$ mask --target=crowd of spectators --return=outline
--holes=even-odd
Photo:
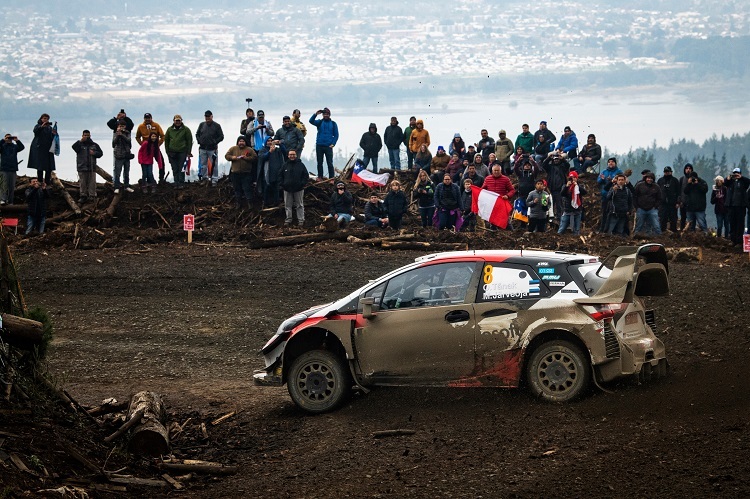
[[[560,232],[580,233],[582,223],[593,215],[584,210],[583,198],[590,193],[580,174],[595,174],[601,202],[599,232],[627,236],[632,233],[655,236],[667,230],[707,231],[706,214],[709,184],[687,163],[679,180],[668,165],[657,182],[655,173],[645,169],[633,185],[630,171],[621,171],[614,156],[602,164],[602,148],[591,133],[582,147],[570,126],[565,126],[559,140],[543,120],[534,134],[525,123],[514,142],[502,128],[494,139],[488,129],[480,129],[477,141],[472,143],[456,132],[446,148],[440,144],[431,152],[433,142],[423,120],[410,117],[408,126],[402,129],[395,115],[381,137],[374,122],[361,136],[362,166],[378,174],[378,159],[385,144],[389,169],[418,172],[409,200],[397,179],[392,180],[382,201],[376,192],[364,206],[364,225],[399,229],[412,202],[416,205],[422,227],[471,231],[480,226],[492,230],[499,228],[477,218],[474,200],[476,188],[490,191],[510,207],[508,228],[522,227],[529,232],[545,232],[552,221]],[[285,224],[304,224],[304,190],[311,178],[300,158],[308,132],[298,108],[275,129],[262,110],[247,109],[234,145],[227,148],[224,158],[231,163],[230,178],[238,208],[246,208],[256,201],[265,206],[278,206],[282,195],[286,211]],[[198,145],[197,180],[207,186],[217,185],[219,149],[225,135],[209,109],[193,135],[177,113],[165,131],[149,112],[137,126],[123,109],[106,123],[112,131],[112,176],[115,195],[131,193],[130,162],[136,159],[142,170],[137,184],[143,193],[157,192],[157,186],[166,184],[166,159],[170,163],[173,188],[184,189],[185,175],[191,168],[194,142]],[[45,113],[39,117],[29,150],[28,167],[38,174],[27,195],[35,210],[30,210],[27,230],[44,230],[44,206],[60,146],[56,123]],[[717,235],[741,243],[750,204],[750,182],[737,167],[728,177],[716,176],[709,196],[717,218]],[[334,178],[333,151],[340,133],[328,107],[313,112],[307,123],[316,129],[315,152],[318,180]],[[96,200],[96,177],[103,151],[86,129],[72,146],[76,154],[81,204]],[[26,149],[16,136],[6,134],[0,146],[1,205],[13,203],[19,153]],[[344,182],[338,182],[332,195],[330,214],[343,227],[355,219],[355,203]],[[401,161],[402,146],[406,151],[406,166]],[[135,147],[130,136],[135,128]]]

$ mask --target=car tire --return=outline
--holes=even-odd
[[[567,341],[551,341],[541,345],[533,352],[527,367],[527,382],[533,394],[549,402],[566,402],[576,399],[590,386],[591,368],[587,357],[580,348]]]
[[[287,385],[288,391],[294,403],[304,410],[314,414],[327,412],[333,410],[346,400],[351,393],[352,383],[350,374],[346,366],[340,357],[326,350],[312,350],[301,355],[292,362],[287,379]]]

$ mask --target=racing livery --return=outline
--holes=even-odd
[[[616,248],[604,261],[594,256],[572,253],[514,250],[449,252],[424,256],[365,285],[340,300],[307,310],[284,321],[261,351],[267,366],[253,375],[256,385],[287,385],[291,397],[298,406],[312,413],[326,412],[340,405],[355,388],[367,391],[368,387],[383,385],[481,387],[517,387],[524,383],[535,395],[552,402],[565,402],[579,397],[592,382],[597,384],[636,374],[643,380],[668,373],[664,345],[656,336],[655,314],[644,307],[643,297],[669,294],[667,256],[662,245],[649,244]]]

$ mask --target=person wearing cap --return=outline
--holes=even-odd
[[[728,210],[730,230],[732,243],[736,245],[742,243],[745,226],[745,213],[748,208],[748,190],[750,187],[750,180],[742,175],[740,168],[734,168],[731,175],[725,179],[725,183],[727,190],[727,194],[726,205]]]
[[[130,134],[135,126],[131,118],[128,117],[124,109],[121,109],[118,114],[107,122],[108,129],[109,127],[113,132],[117,130],[118,125],[120,121],[124,121],[128,132]]]
[[[331,196],[330,207],[328,218],[332,218],[336,219],[340,228],[346,227],[353,217],[353,208],[354,200],[352,194],[346,190],[346,186],[344,182],[340,181],[336,183],[334,192]]]
[[[136,136],[136,142],[140,145],[143,141],[148,139],[151,131],[156,131],[159,138],[159,146],[163,144],[165,136],[161,126],[157,122],[153,121],[151,113],[144,113],[144,121],[137,127]]]
[[[249,135],[247,131],[252,125],[255,120],[255,111],[251,108],[246,108],[246,118],[241,121],[240,130],[240,135],[245,135],[245,141],[247,146],[254,148],[254,141],[252,135]]]
[[[634,229],[634,234],[644,234],[644,227],[646,230],[645,235],[661,235],[660,223],[658,216],[659,208],[662,202],[662,193],[661,188],[655,183],[655,175],[649,171],[643,175],[643,180],[637,183],[634,189],[634,195],[633,202],[636,209],[636,225]]]
[[[589,171],[594,172],[594,167],[598,165],[602,156],[602,150],[600,145],[596,143],[596,137],[593,133],[588,135],[586,144],[582,147],[578,156],[578,160],[580,165],[580,173]]]
[[[266,144],[267,139],[274,136],[274,130],[270,122],[265,119],[265,114],[263,110],[259,110],[257,113],[257,117],[253,121],[251,125],[249,123],[246,134],[252,136],[252,142],[256,152],[259,152]]]
[[[173,118],[173,123],[166,131],[164,144],[168,160],[172,169],[173,179],[176,188],[180,189],[184,188],[186,164],[187,158],[192,157],[193,138],[191,130],[184,124],[181,115],[177,114]],[[163,175],[163,170],[159,170],[160,175]],[[163,183],[163,178],[160,177],[159,181]]]
[[[303,138],[306,137],[307,130],[305,124],[300,120],[301,112],[299,109],[294,109],[291,118],[291,122],[294,126],[298,128],[302,134]]]
[[[691,176],[687,183],[683,192],[687,219],[687,224],[686,228],[690,231],[695,231],[696,227],[706,233],[707,227],[705,213],[707,205],[706,195],[708,191],[708,186],[706,181],[700,178],[697,172],[692,172]]]
[[[281,176],[281,186],[284,192],[285,218],[284,226],[292,225],[293,218],[293,214],[296,213],[298,224],[301,229],[304,225],[304,189],[309,181],[309,174],[307,168],[301,160],[299,159],[295,150],[291,150],[287,152],[287,160],[282,167]]]
[[[255,177],[258,157],[254,149],[247,145],[245,135],[240,135],[236,141],[236,145],[229,148],[225,155],[225,159],[231,163],[230,172],[230,179],[234,190],[236,205],[239,208],[249,208],[249,203],[253,201]]]
[[[534,147],[535,159],[539,165],[549,154],[553,150],[554,142],[556,141],[556,137],[547,127],[547,121],[541,121],[538,129],[534,134]]]
[[[562,188],[561,192],[562,212],[558,234],[563,234],[570,225],[573,235],[579,235],[583,208],[583,203],[582,198],[587,192],[584,184],[578,182],[578,173],[574,171],[570,171],[566,185]]]
[[[430,164],[430,169],[431,177],[434,183],[437,184],[442,180],[442,176],[445,172],[450,159],[443,146],[438,146],[437,151]]]
[[[419,119],[415,121],[415,128],[411,132],[409,136],[409,148],[415,155],[419,150],[421,145],[424,144],[429,148],[431,144],[430,136],[429,132],[425,129],[423,120]]]
[[[124,173],[125,183],[129,185],[130,160],[133,155],[132,150],[132,144],[131,135],[127,128],[127,124],[125,120],[121,120],[112,135],[112,143],[114,161],[113,176],[114,181],[115,193],[119,193],[120,185],[120,175]],[[82,198],[87,198],[89,194],[85,194],[82,190],[81,194]]]
[[[515,144],[515,148],[521,147],[525,153],[531,154],[534,150],[534,134],[531,133],[528,124],[522,124],[522,133],[518,135]]]
[[[215,186],[218,181],[218,144],[224,140],[224,136],[220,124],[214,121],[212,112],[208,109],[204,114],[204,122],[200,123],[195,135],[199,146],[199,180],[202,180],[204,175],[210,180],[208,185]]]
[[[284,116],[282,119],[282,127],[278,128],[274,136],[274,139],[285,151],[296,150],[298,158],[301,155],[305,142],[304,136],[300,129],[293,124],[289,116]]]
[[[316,147],[317,171],[319,179],[325,178],[323,175],[323,159],[325,158],[328,170],[328,178],[334,178],[333,154],[333,150],[339,138],[339,130],[336,122],[331,119],[331,111],[328,107],[318,110],[309,118],[309,123],[317,128]],[[317,115],[322,115],[322,119],[317,119]]]
[[[678,179],[674,177],[672,167],[666,166],[663,170],[663,176],[658,179],[657,184],[661,189],[663,198],[659,209],[660,229],[663,233],[668,229],[673,232],[677,232],[677,215],[681,192],[680,183]]]
[[[0,176],[3,180],[0,195],[0,205],[13,204],[15,191],[18,166],[18,162],[17,153],[24,150],[25,146],[16,136],[6,133],[2,142],[0,142]]]
[[[403,140],[403,131],[399,125],[397,117],[393,116],[390,119],[390,124],[385,130],[383,136],[383,141],[386,147],[388,154],[390,168],[396,170],[401,170],[400,147]]]
[[[731,239],[730,232],[730,222],[728,214],[728,210],[726,203],[728,188],[724,185],[725,179],[720,175],[715,178],[710,201],[714,206],[714,212],[717,223],[717,231],[716,236],[720,238],[723,230],[725,239]]]
[[[375,123],[369,123],[368,131],[363,134],[360,140],[359,145],[363,152],[363,164],[366,169],[371,161],[373,166],[372,171],[377,174],[378,168],[378,156],[383,144],[381,136],[377,132],[377,127]]]
[[[505,129],[500,129],[498,133],[499,140],[495,141],[494,152],[496,156],[496,159],[500,164],[505,175],[509,175],[512,171],[511,157],[515,149],[513,141],[507,137]]]
[[[610,157],[607,161],[607,168],[602,171],[599,175],[597,182],[600,188],[601,208],[601,219],[599,231],[601,233],[610,232],[609,227],[608,217],[611,212],[609,209],[608,193],[613,186],[617,175],[624,173],[617,166],[617,161],[615,157]]]

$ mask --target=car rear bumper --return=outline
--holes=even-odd
[[[256,371],[253,375],[253,381],[256,386],[282,386],[283,382],[282,377],[265,371]]]

